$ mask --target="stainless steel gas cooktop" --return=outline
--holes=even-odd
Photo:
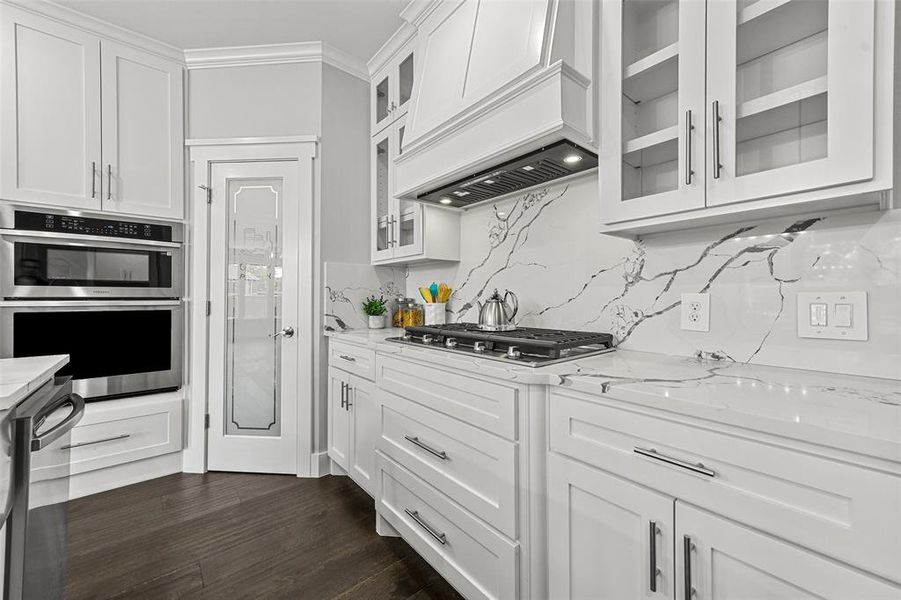
[[[403,337],[386,338],[391,342],[507,362],[514,362],[523,366],[538,367],[567,361],[612,351],[614,339],[611,334],[521,327],[511,331],[495,332],[481,330],[475,323],[458,323],[444,325],[407,327]]]

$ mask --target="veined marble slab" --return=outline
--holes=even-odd
[[[69,362],[69,355],[50,355],[36,357],[0,359],[0,410],[7,410],[13,407],[42,385],[53,377],[54,373]]]
[[[399,334],[399,330],[329,332],[328,336],[369,347],[381,353],[399,355],[483,375],[526,384],[558,386],[593,395],[640,405],[893,461],[901,462],[901,381],[754,365],[711,356],[683,357],[619,349],[615,352],[560,364],[534,368],[392,343],[385,339]]]

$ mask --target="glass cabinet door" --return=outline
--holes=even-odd
[[[371,87],[371,115],[372,133],[376,133],[381,130],[391,122],[391,105],[392,97],[391,87],[394,82],[387,71],[383,76],[377,76],[376,82]]]
[[[372,162],[371,176],[372,202],[372,247],[371,252],[372,260],[385,260],[393,255],[394,225],[392,173],[393,139],[391,127],[372,140],[371,158]]]
[[[873,178],[874,41],[875,9],[874,0],[790,0],[783,2],[740,0],[718,0],[707,4],[708,129],[707,133],[708,205],[719,205],[848,183]]]
[[[410,256],[422,253],[422,223],[423,207],[419,202],[397,199],[396,220],[397,225],[395,235],[395,257]],[[406,115],[397,121],[393,128],[394,132],[395,146],[397,153],[395,159],[402,154],[405,129]]]
[[[604,220],[608,223],[704,207],[704,142],[705,30],[705,3],[691,0],[624,0],[624,2],[603,2],[604,39],[614,40],[603,54],[602,73],[602,103],[601,192]]]
[[[414,80],[414,53],[410,52],[399,64],[396,78],[398,83],[397,102],[397,112],[394,116],[397,117],[406,112],[408,103],[412,96]]]

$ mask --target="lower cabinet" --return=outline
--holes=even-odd
[[[673,521],[674,499],[568,459],[552,454],[548,458],[548,531],[549,597],[556,599],[610,600],[648,598],[672,598],[675,580],[673,557],[674,525]]]
[[[346,471],[355,482],[371,495],[375,494],[372,479],[374,470],[375,450],[376,442],[379,436],[379,410],[376,402],[373,383],[330,366],[329,373],[328,436],[328,454],[332,461]]]
[[[675,514],[677,538],[676,547],[677,598],[709,600],[741,598],[777,600],[824,599],[844,600],[854,598],[872,600],[901,598],[901,587],[770,536],[677,501]]]

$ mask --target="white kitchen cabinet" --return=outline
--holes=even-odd
[[[370,494],[374,494],[373,483],[375,449],[380,427],[379,411],[375,396],[374,383],[350,374],[332,366],[329,370],[328,403],[328,454],[332,461],[340,467],[359,485]]]
[[[100,40],[88,32],[5,5],[0,5],[1,32],[0,41],[0,199],[54,205],[84,209],[99,209],[101,205],[101,91]]]
[[[432,260],[459,260],[459,215],[448,210],[411,201],[398,199],[395,194],[395,160],[401,155],[406,128],[406,117],[404,116],[372,138],[371,157],[372,162],[371,175],[372,203],[371,260],[375,264]]]
[[[547,475],[548,497],[548,531],[549,597],[557,599],[588,600],[607,600],[673,597],[674,581],[673,541],[674,537],[673,498],[554,454],[548,457]]]
[[[179,64],[38,15],[3,5],[0,9],[3,35],[0,50],[0,159],[0,198],[7,200],[153,217],[177,219],[183,218],[183,92],[182,68]]]
[[[601,174],[600,179],[603,217],[607,223],[699,208],[705,205],[704,126],[705,88],[705,6],[703,2],[670,0],[627,1],[602,3],[604,33],[614,30],[613,42],[605,42],[602,65],[603,74],[601,124],[604,134],[601,138]]]
[[[349,414],[346,405],[350,375],[330,366],[328,384],[328,457],[346,472],[349,470],[350,452],[350,423]]]
[[[668,223],[724,222],[753,214],[784,214],[886,202],[881,192],[892,189],[892,141],[879,130],[893,128],[891,110],[894,7],[880,0],[798,0],[758,1],[627,0],[602,3],[602,54],[600,192],[602,216],[606,232],[663,230]]]
[[[766,598],[770,600],[829,599],[839,600],[857,598],[872,600],[901,598],[901,587],[836,562],[720,517],[677,501],[675,510],[677,598],[708,600],[743,598]]]
[[[106,211],[163,218],[179,219],[183,217],[183,94],[182,69],[179,65],[120,44],[103,40],[101,44],[103,183],[102,209]]]
[[[412,43],[408,43],[398,51],[393,58],[373,75],[371,86],[371,119],[372,135],[375,135],[399,118],[406,115],[413,92],[415,62],[416,58]]]

